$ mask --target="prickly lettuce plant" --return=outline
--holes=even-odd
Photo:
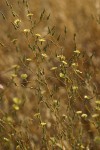
[[[76,33],[73,37],[74,41],[74,45],[73,50],[70,50],[72,55],[65,55],[66,47],[63,46],[62,41],[67,39],[67,30],[65,26],[64,29],[61,33],[56,32],[56,26],[53,25],[49,26],[50,20],[50,14],[44,9],[38,17],[34,17],[34,13],[31,12],[29,6],[28,1],[24,0],[22,2],[18,1],[18,7],[24,7],[26,12],[25,16],[25,23],[23,20],[10,3],[10,2],[6,0],[6,6],[11,14],[11,20],[7,32],[5,36],[8,39],[1,39],[0,42],[1,48],[4,52],[3,51],[3,55],[7,57],[4,62],[6,66],[4,71],[1,70],[2,83],[0,85],[0,136],[1,134],[0,143],[0,148],[5,149],[14,150],[12,149],[21,150],[31,150],[36,149],[57,150],[76,149],[74,150],[87,149],[99,149],[100,139],[100,115],[99,113],[100,109],[100,105],[98,88],[95,82],[95,75],[98,69],[93,67],[93,60],[94,54],[88,56],[86,52],[77,48],[76,37]],[[3,23],[6,23],[7,19],[5,14],[1,13]],[[44,24],[45,22],[45,31],[40,30],[40,24],[44,29]],[[6,63],[8,59],[9,63]]]

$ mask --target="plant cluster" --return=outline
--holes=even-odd
[[[11,28],[11,33],[6,33],[8,37],[8,41],[4,42],[0,41],[1,49],[4,50],[5,54],[8,53],[7,59],[11,61],[10,67],[7,63],[7,69],[0,75],[5,76],[4,82],[0,83],[0,149],[4,150],[8,149],[9,150],[41,150],[90,150],[94,149],[99,150],[100,138],[100,97],[98,88],[95,82],[95,76],[98,69],[93,66],[93,61],[94,53],[89,56],[87,55],[86,51],[78,49],[76,39],[76,33],[73,37],[74,41],[74,46],[72,51],[71,49],[71,55],[67,57],[65,54],[66,48],[59,42],[67,39],[67,30],[65,26],[61,34],[56,32],[56,26],[48,26],[50,19],[51,15],[44,9],[38,18],[34,18],[34,14],[30,10],[29,5],[27,0],[23,0],[22,2],[18,1],[18,6],[23,5],[26,11],[26,25],[23,21],[10,3],[10,2],[6,0],[6,4],[8,9],[12,16],[11,24],[10,22],[9,25]],[[45,32],[39,32],[39,27],[44,21],[47,27]],[[1,11],[2,20],[5,24],[7,19],[5,15]]]

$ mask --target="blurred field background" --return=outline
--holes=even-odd
[[[47,138],[52,137],[58,133],[52,126],[52,124],[57,125],[55,122],[55,114],[52,115],[49,108],[48,108],[43,104],[38,104],[38,94],[34,93],[34,88],[37,88],[38,83],[34,80],[37,79],[37,69],[40,64],[40,68],[45,68],[46,76],[54,76],[50,71],[50,67],[57,65],[57,62],[53,58],[54,53],[58,48],[58,53],[60,52],[59,48],[62,47],[64,56],[69,59],[72,54],[75,47],[82,52],[82,51],[86,52],[87,58],[93,54],[92,63],[91,67],[87,59],[84,67],[80,64],[81,71],[84,71],[84,75],[89,69],[93,74],[92,83],[86,87],[80,89],[81,95],[88,94],[94,97],[93,88],[92,90],[91,84],[95,87],[97,96],[92,100],[100,99],[100,95],[99,91],[100,87],[100,48],[100,0],[62,0],[63,1],[55,0],[56,1],[48,0],[29,0],[27,5],[26,0],[17,0],[15,1],[11,0],[7,1],[5,0],[1,0],[0,3],[0,87],[0,118],[12,122],[13,126],[9,126],[4,123],[4,132],[1,131],[0,149],[3,150],[9,149],[11,150],[20,148],[21,150],[20,145],[18,148],[18,144],[19,138],[26,143],[27,149],[31,147],[31,149],[47,149],[41,145],[42,132],[38,125],[40,122],[33,118],[38,111],[41,112],[42,119],[47,122]],[[34,34],[40,34],[47,40],[52,40],[56,44],[50,46],[47,51],[47,55],[51,55],[51,58],[45,62],[41,64],[41,60],[37,61],[36,53],[33,52],[29,49],[28,44],[33,42],[34,39],[30,36],[26,39],[23,30],[31,28],[31,25],[27,16],[27,12],[28,8],[33,15],[31,20],[38,22],[42,12],[45,10],[47,20],[45,19],[35,26]],[[94,142],[95,137],[100,136],[100,121],[98,124],[98,131],[95,127],[88,123],[84,128],[83,139],[85,147],[79,147],[74,150],[80,149],[93,150],[99,150],[99,144]],[[63,87],[62,83],[52,78],[52,79],[47,82],[52,91],[55,84],[60,88],[54,96],[55,99],[61,99],[60,115],[66,113],[66,104],[65,100],[67,96],[66,91]],[[64,147],[62,148],[58,145],[55,146],[55,150],[61,150],[59,149],[68,150],[73,150],[70,141],[65,140],[63,142]],[[84,113],[88,112],[82,107],[82,103],[78,100],[74,106],[76,111],[81,109]],[[78,140],[78,125],[80,129],[80,123],[77,119],[74,126],[76,129],[73,134]],[[16,19],[20,19],[21,21],[20,26],[16,32],[13,24]],[[28,84],[23,81],[20,77],[21,74],[28,74],[29,82]],[[27,68],[27,61],[25,65],[20,61],[26,59],[25,57],[33,59]],[[16,111],[17,105],[14,111],[14,101],[22,100],[18,111]],[[54,28],[54,36],[47,35],[48,28]],[[10,139],[12,142],[9,144],[1,139],[3,138],[8,139],[11,133],[14,134]],[[18,78],[14,79],[14,83],[11,79],[11,75],[15,73],[16,71]],[[49,98],[47,89],[46,93],[43,87],[42,92],[45,98]],[[94,101],[88,105],[90,110],[94,109]],[[41,45],[42,49],[46,46],[45,45]],[[23,83],[25,87],[19,86]],[[72,115],[72,111],[70,113],[65,115]],[[32,89],[26,88],[28,87],[34,87]],[[60,38],[58,43],[57,38]],[[15,38],[15,44],[13,43]],[[10,9],[9,5],[12,6]],[[66,30],[66,36],[65,33],[65,28]],[[30,66],[31,70],[28,68]]]

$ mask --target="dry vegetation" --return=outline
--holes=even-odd
[[[0,3],[0,150],[76,150],[100,150],[100,91],[99,93],[100,85],[100,37],[99,39],[100,31],[100,4],[99,0],[82,0],[78,1],[72,0],[61,0],[63,1],[55,0],[56,1],[48,0],[36,0],[32,1],[24,0],[1,0]]]

